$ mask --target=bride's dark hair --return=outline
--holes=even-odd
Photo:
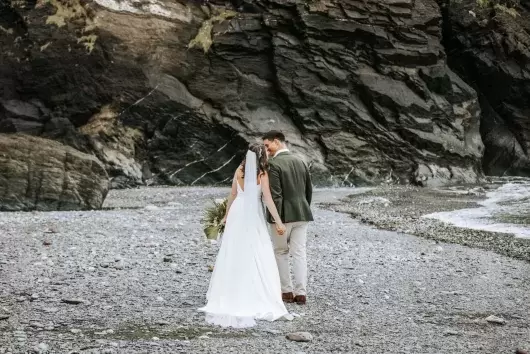
[[[268,168],[267,156],[265,146],[259,143],[255,143],[250,145],[248,149],[256,154],[257,162],[257,170],[256,172],[258,176],[266,172]],[[246,158],[244,158],[241,164],[242,169],[243,173],[243,179],[246,173],[245,168]]]

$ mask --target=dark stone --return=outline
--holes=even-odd
[[[38,116],[43,125],[41,133],[26,127],[33,134],[41,134],[96,156],[104,165],[116,189],[147,183],[190,185],[229,183],[248,145],[270,129],[281,129],[286,133],[291,148],[309,163],[316,183],[322,185],[343,185],[388,182],[416,183],[426,185],[476,181],[481,175],[482,144],[479,129],[480,111],[476,92],[448,68],[442,40],[442,15],[435,0],[400,1],[304,0],[276,1],[270,0],[188,3],[160,0],[160,11],[153,15],[146,4],[124,0],[106,3],[131,9],[142,17],[126,11],[108,10],[94,2],[73,0],[68,2],[7,1],[0,24],[5,30],[0,39],[0,81],[2,102],[22,102],[16,110],[26,118]],[[213,31],[205,34],[198,31],[209,20]]]
[[[40,135],[43,129],[43,124],[39,122],[31,121],[20,119],[7,118],[0,121],[0,132],[5,133],[23,133],[33,135]]]
[[[137,187],[139,184],[137,180],[128,177],[123,175],[118,175],[110,180],[110,188],[113,189],[125,189]]]
[[[108,191],[108,176],[103,166],[94,156],[85,154],[58,142],[41,138],[18,134],[10,135],[0,134],[0,211],[59,210],[75,210],[100,209]]]
[[[0,102],[4,109],[5,114],[17,117],[22,117],[27,118],[31,120],[40,120],[42,115],[38,106],[29,102],[27,102],[16,100],[6,100]]]
[[[507,175],[530,176],[530,117],[530,7],[528,2],[513,0],[490,0],[487,6],[480,6],[476,0],[466,0],[458,1],[440,0],[444,17],[444,42],[448,55],[449,66],[474,87],[479,95],[482,112],[481,133],[485,148],[483,163],[484,171],[490,175]]]
[[[81,304],[83,304],[85,301],[83,299],[79,299],[74,298],[70,299],[62,299],[61,302],[68,304],[76,305]]]

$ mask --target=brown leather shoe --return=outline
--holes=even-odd
[[[294,297],[294,302],[299,305],[305,305],[306,303],[306,296],[304,295],[298,295]]]
[[[287,303],[292,303],[294,300],[294,296],[292,292],[287,292],[289,293],[282,293],[282,300]]]

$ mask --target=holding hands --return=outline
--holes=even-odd
[[[279,235],[284,235],[286,231],[286,228],[284,224],[280,221],[275,223],[276,230]]]

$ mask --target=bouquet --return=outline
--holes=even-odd
[[[213,201],[213,206],[206,208],[202,222],[204,226],[204,231],[207,239],[212,240],[217,240],[223,232],[225,226],[222,221],[226,213],[227,203],[228,200],[226,199],[217,199]]]

